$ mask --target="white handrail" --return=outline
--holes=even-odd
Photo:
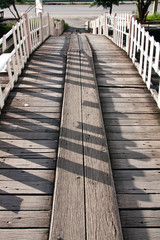
[[[147,87],[151,92],[160,109],[160,78],[159,81],[159,89],[153,89],[152,76],[153,70],[160,77],[160,43],[155,41],[153,36],[152,38],[147,31],[143,28],[139,22],[139,25],[136,19],[135,21],[135,17],[127,14],[111,14],[106,13],[96,19],[91,21],[87,23],[93,34],[102,34],[111,39],[115,44],[121,48],[126,51],[129,56],[138,69],[139,73],[142,77],[144,82],[146,83]]]
[[[49,17],[49,14],[45,14],[39,13],[39,16],[29,17],[26,13],[22,15],[22,20],[12,27],[12,29],[0,39],[0,45],[2,45],[2,53],[0,56],[0,71],[7,71],[9,80],[9,82],[5,86],[3,90],[0,84],[0,109],[2,109],[4,105],[6,99],[10,91],[14,86],[14,84],[17,80],[23,69],[27,60],[32,52],[44,41],[49,37],[51,33],[56,36],[62,34],[64,27],[64,23],[62,20],[56,24],[55,24],[54,19]],[[4,52],[11,46],[13,46],[13,50],[9,54]]]

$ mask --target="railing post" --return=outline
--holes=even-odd
[[[106,11],[104,14],[104,24],[103,35],[107,36],[106,35]]]
[[[31,40],[30,28],[29,23],[29,19],[27,13],[23,13],[23,15],[21,15],[25,18],[25,22],[24,25],[25,23],[25,28],[27,36],[26,36],[28,40],[29,41],[25,41],[28,43],[28,47],[29,53],[30,55],[32,53]]]
[[[51,29],[51,35],[54,36],[55,36],[55,23],[54,18],[51,18],[51,25],[50,23]]]
[[[133,20],[131,19],[135,19],[135,15],[131,15],[130,18],[129,31],[129,37],[127,49],[127,54],[130,55],[131,58],[130,52],[131,50],[131,42],[132,38],[131,40],[132,36],[132,34],[133,28],[132,30],[133,26],[132,27]]]
[[[150,49],[149,56],[148,60],[149,60],[148,68],[148,72],[147,85],[148,89],[150,89],[151,83],[152,70],[153,58],[154,44],[154,39],[153,35],[150,39]]]
[[[116,19],[117,13],[114,13],[113,22],[113,40],[115,43],[115,39],[116,35],[115,37],[116,29]]]
[[[96,34],[96,20],[94,20],[93,23],[93,34]]]
[[[50,17],[49,13],[47,13],[48,19],[48,36],[52,35],[51,34],[50,19]]]
[[[2,109],[4,105],[4,100],[1,86],[0,84],[0,109]]]
[[[158,97],[157,104],[160,109],[160,80],[159,82],[159,86]]]
[[[44,38],[43,35],[43,23],[42,14],[40,11],[38,15],[39,17],[39,21],[40,25],[39,23],[40,27],[40,42],[42,43]]]
[[[6,36],[4,34],[2,44],[2,53],[3,51],[3,54],[6,49]]]

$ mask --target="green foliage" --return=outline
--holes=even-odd
[[[8,8],[12,5],[14,0],[0,0],[0,7],[1,9]]]
[[[160,22],[160,13],[155,13],[157,14],[148,15],[146,19],[147,21]]]
[[[149,12],[148,9],[152,1],[153,0],[137,0],[137,4],[136,4],[138,11],[138,16],[139,22],[144,23],[146,20],[147,16]]]
[[[65,21],[64,23],[64,31],[67,31],[68,29],[68,25]]]
[[[8,8],[9,8],[10,12],[12,13],[14,17],[20,19],[20,18],[19,14],[15,5],[15,0],[0,0],[0,7],[1,9]],[[10,7],[13,6],[14,12],[12,11]],[[22,0],[17,0],[20,2],[22,2]]]
[[[112,13],[112,9],[113,3],[115,5],[119,5],[119,0],[94,0],[90,5],[91,7],[96,6],[102,6],[107,9],[108,8],[110,8],[110,15]]]
[[[9,31],[11,30],[12,26],[16,25],[13,23],[7,23],[9,24],[0,25],[0,38]]]

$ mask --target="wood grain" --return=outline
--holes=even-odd
[[[84,190],[83,167],[83,157],[82,134],[81,98],[80,77],[80,62],[79,47],[78,38],[76,34],[72,34],[70,40],[69,50],[67,54],[67,69],[65,81],[62,116],[61,125],[61,131],[60,135],[58,155],[56,175],[55,190],[54,194],[52,215],[50,233],[49,240],[63,239],[68,239],[85,240],[85,223],[84,200]],[[73,137],[76,133],[78,138]]]
[[[116,200],[116,196],[114,186],[107,145],[105,136],[105,132],[101,113],[101,109],[99,99],[96,80],[94,74],[94,67],[90,47],[85,37],[83,35],[81,38],[82,43],[81,64],[81,72],[83,73],[83,77],[81,77],[82,87],[82,105],[83,127],[83,134],[84,156],[85,180],[85,188],[86,210],[86,217],[87,239],[123,239],[122,235],[120,222],[118,209]]]
[[[96,69],[96,75],[98,82],[100,98],[108,143],[112,167],[114,170],[114,178],[118,200],[123,231],[124,239],[131,240],[149,239],[159,240],[160,228],[160,203],[159,199],[160,193],[159,185],[160,153],[159,131],[160,123],[160,112],[150,93],[145,86],[136,69],[131,69],[131,62],[124,52],[117,47],[108,39],[103,36],[88,35],[89,40],[92,47]]]

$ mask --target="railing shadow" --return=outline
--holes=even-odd
[[[57,41],[54,37],[49,38],[30,58],[30,60],[15,86],[16,86],[8,98],[0,116],[0,171],[0,177],[1,181],[0,188],[0,194],[3,195],[3,200],[0,196],[0,205],[3,210],[13,211],[17,215],[20,210],[23,199],[23,195],[49,195],[53,195],[54,177],[54,173],[56,165],[56,159],[61,111],[61,106],[63,95],[63,90],[66,59],[66,53],[68,45],[68,36],[62,36],[54,50],[53,44]],[[12,210],[10,202],[15,202],[14,210]],[[9,201],[5,201],[4,195],[7,199],[9,196]]]

